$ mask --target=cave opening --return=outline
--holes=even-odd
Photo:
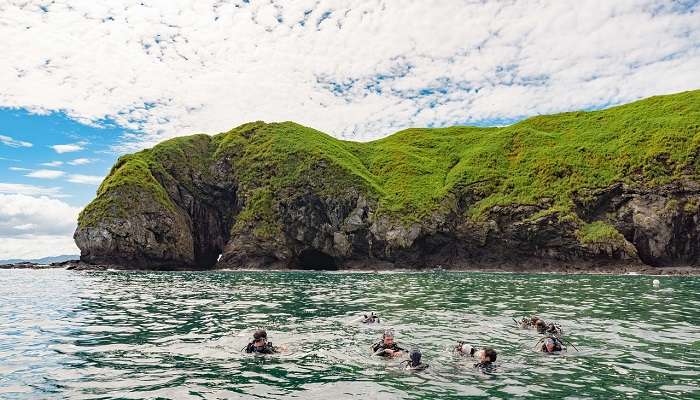
[[[334,257],[320,251],[313,249],[305,249],[299,254],[297,262],[297,268],[304,270],[338,270]]]
[[[221,249],[217,247],[212,247],[214,248],[195,249],[195,264],[196,268],[201,269],[212,269],[216,264],[219,260],[221,256]]]

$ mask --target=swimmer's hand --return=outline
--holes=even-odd
[[[288,352],[288,346],[283,344],[284,345],[274,345],[272,348],[274,353],[284,353]]]
[[[403,351],[397,350],[386,349],[385,352],[385,354],[389,355],[391,357],[396,357],[401,355]]]

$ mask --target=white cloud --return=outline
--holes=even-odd
[[[80,144],[58,144],[60,145],[56,145],[50,146],[59,154],[60,154],[79,151],[84,149],[84,147]]]
[[[20,167],[9,167],[9,170],[16,171],[31,171],[31,169]]]
[[[0,182],[0,194],[14,194],[32,196],[44,196],[61,198],[62,197],[69,197],[69,195],[62,193],[60,187],[45,187],[25,184],[9,183]]]
[[[30,223],[26,223],[28,224],[25,224],[14,226],[15,231],[16,230],[23,231],[32,230],[37,228],[37,225]]]
[[[53,161],[49,162],[43,163],[40,165],[51,167],[57,167],[63,165],[63,162],[61,161]]]
[[[35,170],[25,175],[27,177],[45,179],[55,179],[61,177],[66,173],[64,171],[54,170],[38,169],[40,170]]]
[[[153,5],[128,0],[103,2],[57,0],[50,3],[30,0],[4,4],[0,36],[14,38],[3,43],[3,56],[0,60],[0,106],[28,108],[35,111],[62,110],[81,122],[96,123],[106,117],[127,128],[145,132],[125,135],[126,147],[142,147],[171,136],[200,132],[219,132],[250,120],[294,120],[338,136],[360,139],[376,138],[409,126],[451,125],[561,111],[630,101],[641,97],[698,88],[700,80],[700,5],[696,2],[671,2],[659,0],[584,1],[568,0],[545,2],[514,0],[508,2],[375,0],[221,2],[217,0],[159,2]],[[51,41],[38,41],[36,37],[51,37]]]
[[[18,140],[16,140],[11,137],[3,135],[0,135],[0,143],[1,143],[10,147],[32,147],[33,145],[32,143],[24,141]]]
[[[94,160],[93,159],[83,158],[78,158],[68,162],[68,164],[73,165],[85,165],[94,162]]]
[[[36,235],[27,234],[0,239],[0,259],[33,259],[59,255],[62,254],[79,254],[80,252],[75,243],[71,235]]]
[[[73,207],[61,201],[44,196],[37,197],[20,194],[0,194],[0,259],[19,258],[35,258],[61,254],[74,254],[78,252],[72,238],[72,234],[76,227],[78,214],[81,208]]]
[[[82,184],[99,185],[105,177],[101,176],[97,176],[77,174],[72,174],[68,176],[67,181],[74,183]]]

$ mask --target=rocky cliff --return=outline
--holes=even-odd
[[[601,111],[568,113],[531,118],[504,128],[457,127],[434,129],[409,129],[370,143],[343,142],[318,131],[292,123],[249,123],[215,136],[197,135],[173,139],[141,152],[121,157],[99,188],[96,199],[83,210],[74,236],[84,262],[121,265],[126,268],[336,268],[504,267],[524,270],[552,265],[594,266],[617,265],[677,266],[700,264],[700,90],[649,99]]]

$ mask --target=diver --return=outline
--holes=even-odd
[[[516,321],[519,325],[521,329],[525,329],[534,328],[538,333],[543,334],[557,335],[561,336],[563,332],[562,328],[556,323],[552,322],[547,323],[546,321],[540,318],[534,316],[529,318],[522,318],[519,323]]]
[[[474,364],[474,367],[479,368],[492,368],[497,358],[497,352],[492,348],[486,348],[476,351],[476,355],[479,359],[478,363]]]
[[[527,318],[528,317],[523,317],[518,324],[517,320],[516,322],[520,327],[522,329],[528,329],[534,327],[536,322],[541,319],[535,316],[534,316]]]
[[[360,318],[360,322],[365,324],[380,323],[380,320],[378,316],[373,312],[372,311],[369,315],[365,314]]]
[[[421,362],[422,354],[420,350],[416,349],[412,349],[409,354],[409,359],[404,361],[400,364],[405,364],[404,369],[408,370],[417,371],[421,371],[429,367],[429,365]]]
[[[394,333],[392,329],[388,329],[384,331],[382,336],[382,340],[374,344],[371,348],[373,354],[385,357],[395,357],[400,355],[404,352],[406,352],[406,350],[397,345],[394,340]]]
[[[546,333],[547,325],[544,320],[540,319],[537,319],[535,322],[534,326],[537,331],[537,332],[542,334]]]
[[[560,339],[554,336],[548,336],[544,338],[542,345],[540,349],[541,352],[550,353],[566,351],[566,347],[565,347]]]
[[[474,367],[484,368],[487,367],[491,367],[496,360],[497,356],[497,352],[491,348],[478,349],[464,342],[460,341],[456,346],[454,350],[456,353],[462,356],[466,356],[479,359],[479,362],[474,365]]]
[[[462,356],[467,356],[474,357],[475,353],[476,353],[477,349],[470,345],[464,342],[460,341],[459,341],[457,345],[455,346],[454,351],[458,354]]]
[[[267,334],[265,330],[259,329],[254,332],[253,337],[253,341],[248,344],[245,349],[245,353],[270,354],[278,353],[278,349],[272,345],[272,343],[267,341]]]
[[[562,336],[563,332],[562,328],[557,324],[553,322],[546,323],[544,320],[537,321],[542,323],[537,325],[537,329],[538,333],[545,334]]]

